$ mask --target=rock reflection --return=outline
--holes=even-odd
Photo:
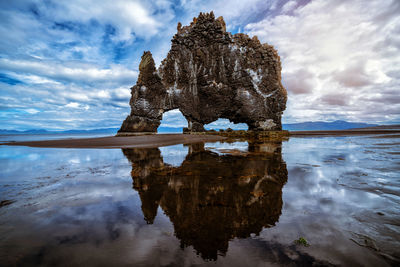
[[[151,224],[155,220],[159,205],[174,225],[175,234],[181,243],[181,247],[192,246],[205,259],[216,260],[218,254],[224,255],[228,249],[228,242],[234,238],[248,238],[252,233],[257,234],[265,227],[271,227],[278,221],[282,207],[282,188],[287,180],[287,169],[281,154],[281,143],[266,143],[262,144],[248,143],[248,151],[226,150],[221,154],[204,149],[204,144],[193,144],[189,146],[189,152],[181,166],[175,167],[164,163],[159,148],[137,149],[123,149],[124,154],[132,164],[132,170],[133,188],[138,191],[142,202],[142,210],[146,221]]]

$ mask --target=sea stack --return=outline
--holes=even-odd
[[[250,130],[260,131],[281,130],[281,116],[286,107],[287,93],[281,82],[281,63],[277,51],[270,45],[261,43],[255,35],[252,39],[247,34],[238,33],[233,35],[226,31],[226,25],[222,17],[215,18],[213,12],[209,13],[200,13],[198,17],[193,19],[189,26],[183,26],[178,22],[177,32],[172,39],[171,49],[159,68],[156,68],[152,55],[149,51],[144,52],[139,67],[140,72],[136,85],[131,88],[131,114],[125,119],[118,134],[137,132],[156,132],[162,118],[163,113],[173,109],[179,109],[188,121],[188,130],[192,132],[199,132],[204,131],[204,125],[223,117],[235,123],[246,123]]]

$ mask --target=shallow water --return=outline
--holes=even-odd
[[[358,137],[292,138],[284,143],[250,143],[246,142],[181,145],[148,149],[61,149],[0,146],[0,201],[7,200],[0,209],[0,265],[66,265],[111,266],[120,265],[149,266],[190,266],[195,265],[240,266],[307,265],[386,266],[400,264],[400,137],[363,136]],[[301,236],[307,241],[308,246],[296,243]]]
[[[58,134],[1,134],[0,137],[0,144],[3,143],[13,142],[26,141],[32,141],[51,140],[62,139],[83,138],[87,138],[102,137],[114,135],[113,133],[79,133],[73,134],[65,133],[62,133]]]

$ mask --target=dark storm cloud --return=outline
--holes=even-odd
[[[282,80],[283,84],[287,90],[291,93],[296,94],[307,94],[312,92],[313,84],[312,80],[314,79],[313,73],[310,72],[306,69],[301,69],[294,72],[284,74]]]
[[[346,95],[340,94],[332,94],[330,95],[323,95],[321,98],[322,103],[325,104],[335,106],[347,106],[348,104],[348,98]]]
[[[332,73],[332,79],[337,81],[341,85],[348,88],[355,87],[361,87],[374,84],[374,77],[366,73],[366,64],[365,60],[361,60],[363,61],[356,62],[349,66],[346,69]]]

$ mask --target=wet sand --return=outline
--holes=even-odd
[[[66,139],[33,141],[14,142],[2,143],[1,145],[40,147],[67,148],[146,148],[150,148],[173,145],[180,144],[186,144],[202,142],[213,142],[220,141],[227,138],[222,136],[202,134],[198,135],[194,134],[151,134],[147,135],[125,136],[113,136],[93,138]],[[341,130],[307,131],[290,131],[290,136],[293,137],[320,136],[339,136],[362,135],[377,135],[398,134],[400,133],[400,129],[367,129]]]
[[[0,145],[40,147],[67,148],[142,148],[149,148],[166,146],[180,144],[186,144],[202,142],[213,142],[225,139],[225,137],[210,135],[162,134],[156,134],[152,135],[128,136],[116,137],[118,136],[113,136],[94,138],[71,139],[49,140],[36,141],[14,142],[4,143]]]

